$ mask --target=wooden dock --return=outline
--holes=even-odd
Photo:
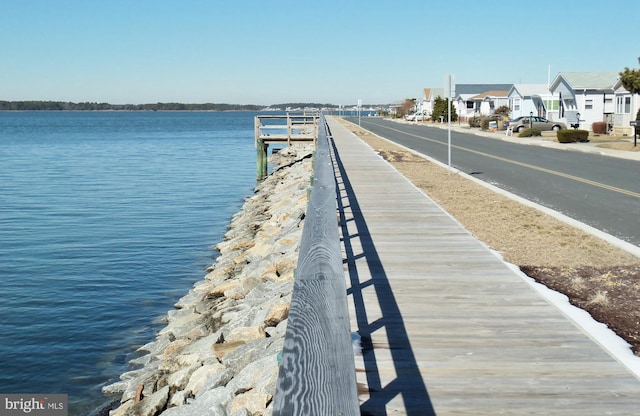
[[[256,116],[254,120],[255,140],[256,144],[260,141],[266,144],[272,144],[283,143],[289,146],[293,143],[298,142],[312,142],[316,140],[318,136],[318,126],[319,116],[318,112],[308,113],[303,113],[299,114],[289,113],[285,115],[264,115]]]
[[[357,380],[359,385],[362,415],[524,415],[540,414],[563,415],[640,415],[640,380],[565,314],[538,293],[526,279],[486,247],[436,204],[405,179],[363,142],[332,118],[327,117],[334,143],[339,197],[338,202],[352,331],[358,331],[362,339],[363,354],[356,357]]]
[[[255,146],[257,150],[257,179],[262,181],[267,175],[268,146],[272,144],[285,144],[288,146],[295,144],[315,143],[318,136],[318,126],[320,115],[316,112],[307,113],[303,112],[299,114],[293,113],[288,113],[285,115],[262,115],[254,117],[254,132]]]

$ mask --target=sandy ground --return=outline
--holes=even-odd
[[[480,240],[503,255],[505,260],[518,266],[528,275],[551,288],[567,295],[573,304],[586,310],[597,320],[606,324],[616,333],[630,343],[635,354],[640,356],[640,259],[592,235],[564,223],[532,207],[524,205],[464,177],[412,153],[351,123],[341,122],[378,152],[406,177],[461,223]]]

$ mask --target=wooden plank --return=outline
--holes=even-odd
[[[562,312],[532,289],[529,283],[420,191],[408,182],[364,143],[337,123],[329,119],[341,167],[337,180],[340,185],[339,206],[352,331],[359,331],[363,338],[363,355],[356,357],[357,380],[361,388],[360,401],[362,413],[405,415],[456,414],[483,415],[508,414],[563,414],[570,415],[637,414],[640,403],[640,381]]]

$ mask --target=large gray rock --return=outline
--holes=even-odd
[[[200,415],[215,416],[227,416],[226,408],[233,398],[233,395],[223,387],[219,387],[219,388],[207,391],[196,399],[182,406],[174,407],[168,409],[161,413],[162,416],[196,416]]]
[[[225,367],[218,363],[215,364],[205,365],[199,368],[193,372],[184,390],[191,393],[192,395],[197,396],[200,390],[213,375],[217,373],[225,370]]]
[[[225,366],[233,371],[236,375],[242,371],[246,366],[257,361],[270,354],[275,354],[282,349],[283,340],[281,340],[270,338],[265,338],[247,344],[241,345],[234,351],[225,356],[222,361]]]
[[[170,388],[172,392],[183,390],[187,385],[189,381],[192,374],[199,368],[197,365],[192,365],[194,366],[187,367],[170,374],[167,378],[167,383]]]
[[[238,415],[247,414],[253,416],[262,415],[271,401],[273,396],[268,393],[264,393],[252,390],[238,395],[233,399],[229,406],[229,413],[232,415]]]
[[[212,375],[202,386],[196,397],[197,398],[201,396],[210,390],[225,386],[233,379],[234,373],[230,369],[226,369]]]
[[[235,394],[240,394],[244,392],[251,391],[262,393],[273,394],[275,390],[275,385],[279,370],[277,358],[277,353],[274,353],[252,362],[246,366],[227,384],[226,388]]]
[[[127,416],[154,416],[160,413],[167,403],[169,391],[169,387],[165,385],[165,387],[152,394],[151,396],[147,397],[130,407],[125,414]]]

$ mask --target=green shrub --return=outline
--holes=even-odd
[[[496,126],[498,130],[502,129],[503,125],[503,120],[502,116],[496,115],[492,115],[490,116],[486,116],[474,117],[474,122],[475,126],[480,128],[485,131],[490,129],[490,122],[496,122]],[[470,124],[471,126],[471,121]]]
[[[499,116],[501,118],[509,118],[509,115],[511,111],[509,107],[510,106],[504,105],[495,109],[494,114],[495,116]]]
[[[588,141],[589,132],[585,130],[559,130],[557,133],[558,142],[563,143],[585,142],[589,142]]]
[[[603,121],[601,122],[594,122],[592,125],[592,129],[595,134],[607,134],[607,123]]]
[[[482,119],[483,118],[479,117],[474,116],[474,117],[469,118],[468,122],[470,127],[481,127]]]
[[[540,130],[536,128],[529,128],[524,130],[518,134],[518,137],[528,137],[541,136],[542,134]]]

